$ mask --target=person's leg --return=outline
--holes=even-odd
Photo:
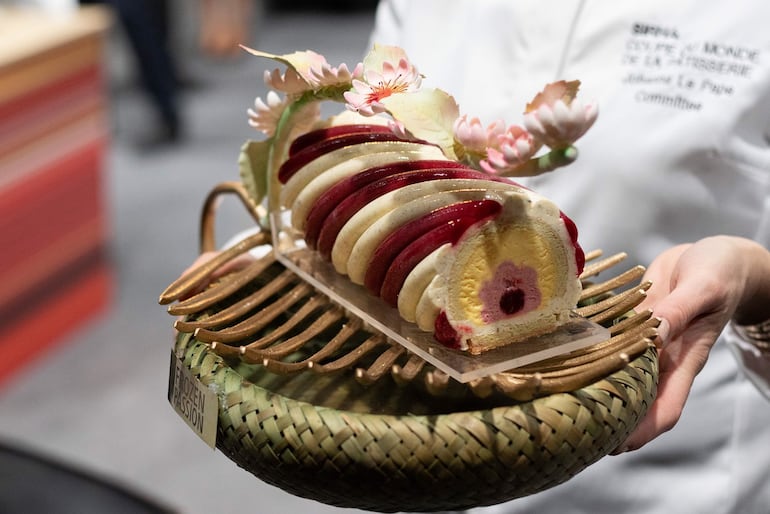
[[[142,84],[149,96],[160,118],[161,127],[147,134],[158,136],[159,142],[174,141],[180,137],[182,129],[178,102],[178,80],[173,57],[171,53],[169,41],[169,15],[167,0],[109,0],[120,20],[135,56]]]

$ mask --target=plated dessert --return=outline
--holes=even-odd
[[[421,87],[422,77],[399,48],[376,46],[359,67],[332,66],[311,50],[280,56],[249,50],[257,56],[279,62],[282,68],[264,74],[271,91],[249,111],[249,121],[265,136],[244,144],[240,160],[241,181],[218,184],[205,200],[201,222],[201,251],[213,254],[168,286],[159,299],[176,319],[172,377],[188,375],[179,389],[208,394],[217,432],[208,441],[246,471],[288,492],[332,505],[384,512],[453,511],[498,503],[547,489],[569,479],[619,446],[642,418],[655,397],[657,376],[656,321],[649,311],[635,312],[649,286],[642,266],[599,280],[594,279],[623,260],[624,254],[603,257],[598,250],[582,253],[575,224],[551,201],[517,184],[517,177],[548,172],[572,162],[577,156],[574,143],[596,119],[596,107],[577,101],[577,81],[549,84],[524,107],[520,126],[497,121],[486,125],[464,113],[448,93]],[[280,260],[284,234],[325,271],[368,300],[395,315],[391,317],[438,341],[433,348],[474,363],[533,344],[526,337],[552,330],[572,312],[606,329],[609,336],[590,346],[462,380],[378,330],[347,306],[318,291],[315,284]],[[262,229],[215,253],[214,218],[218,196],[227,193],[238,196]],[[338,115],[321,119],[319,103],[338,102]],[[255,248],[265,250],[257,257],[245,255]],[[272,230],[278,217],[282,232]]]
[[[597,108],[577,101],[578,81],[549,83],[524,109],[522,125],[508,125],[498,120],[484,127],[478,119],[463,115],[451,95],[437,89],[422,89],[422,77],[400,48],[376,45],[361,65],[350,72],[346,66],[331,67],[322,56],[310,51],[279,56],[248,50],[286,65],[286,69],[265,72],[265,79],[271,90],[264,101],[259,98],[249,112],[251,124],[268,138],[245,145],[241,173],[256,203],[266,202],[270,211],[287,213],[292,229],[301,235],[306,245],[331,263],[336,271],[399,311],[400,316],[448,347],[475,354],[547,333],[567,320],[580,295],[584,258],[575,224],[553,202],[514,182],[515,177],[546,172],[574,161],[577,152],[573,144],[596,120]],[[321,120],[317,104],[329,99],[345,104],[346,113]]]

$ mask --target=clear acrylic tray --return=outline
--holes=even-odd
[[[575,314],[548,334],[484,352],[480,355],[472,355],[466,352],[450,349],[435,341],[432,334],[421,330],[414,324],[403,320],[396,309],[334,270],[332,264],[323,259],[318,253],[306,247],[304,240],[290,224],[291,210],[270,213],[274,249],[277,260],[331,299],[374,328],[460,382],[464,383],[496,373],[510,370],[555,356],[572,352],[609,339],[610,335],[607,329]]]

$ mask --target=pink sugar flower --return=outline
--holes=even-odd
[[[405,139],[411,139],[412,137],[401,121],[393,120],[389,120],[387,124],[393,133],[400,138]]]
[[[282,74],[278,68],[271,71],[265,69],[264,76],[264,82],[269,88],[286,93],[291,95],[296,94],[300,94],[305,91],[312,88],[312,85],[307,82],[298,72],[291,68],[287,68]]]
[[[354,78],[361,78],[363,71],[363,66],[360,62],[351,73],[347,66],[344,62],[337,67],[331,67],[328,63],[324,63],[319,66],[318,65],[311,67],[309,71],[314,80],[315,87],[325,87],[342,85],[351,83]]]
[[[329,86],[348,86],[353,79],[362,76],[362,65],[359,65],[351,72],[344,63],[336,67],[331,66],[323,55],[309,50],[279,56],[244,47],[247,52],[257,56],[273,59],[286,65],[287,69],[283,73],[278,69],[264,72],[264,81],[268,88],[295,96]]]
[[[409,92],[418,90],[421,84],[421,77],[416,68],[404,56],[399,58],[396,65],[389,61],[383,61],[380,69],[374,69],[364,68],[363,80],[354,78],[352,81],[353,89],[344,93],[348,109],[368,116],[387,111],[381,100],[395,94]]]
[[[554,149],[566,148],[582,137],[595,121],[598,115],[598,106],[594,103],[586,104],[575,98],[579,85],[579,81],[560,81],[548,85],[527,106],[524,117],[524,125],[531,134],[548,146]]]
[[[478,118],[474,117],[469,120],[467,115],[463,115],[455,121],[453,129],[455,140],[463,146],[465,150],[479,154],[484,154],[489,146],[496,146],[498,137],[504,134],[505,130],[505,126],[503,120],[498,120],[489,125],[485,128]]]
[[[487,157],[479,162],[482,169],[491,174],[504,174],[524,164],[532,158],[541,146],[528,131],[516,125],[512,125],[502,134],[497,136],[497,141],[486,149]]]

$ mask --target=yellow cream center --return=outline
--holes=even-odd
[[[465,242],[463,251],[458,255],[456,280],[452,281],[450,297],[456,299],[456,305],[468,321],[480,325],[488,321],[489,298],[483,298],[481,293],[486,284],[487,289],[496,280],[500,280],[498,269],[502,266],[524,269],[537,270],[535,287],[543,300],[553,297],[558,287],[558,271],[553,259],[554,248],[551,243],[531,227],[520,225],[511,225],[492,230],[482,230],[478,237],[473,237]]]

